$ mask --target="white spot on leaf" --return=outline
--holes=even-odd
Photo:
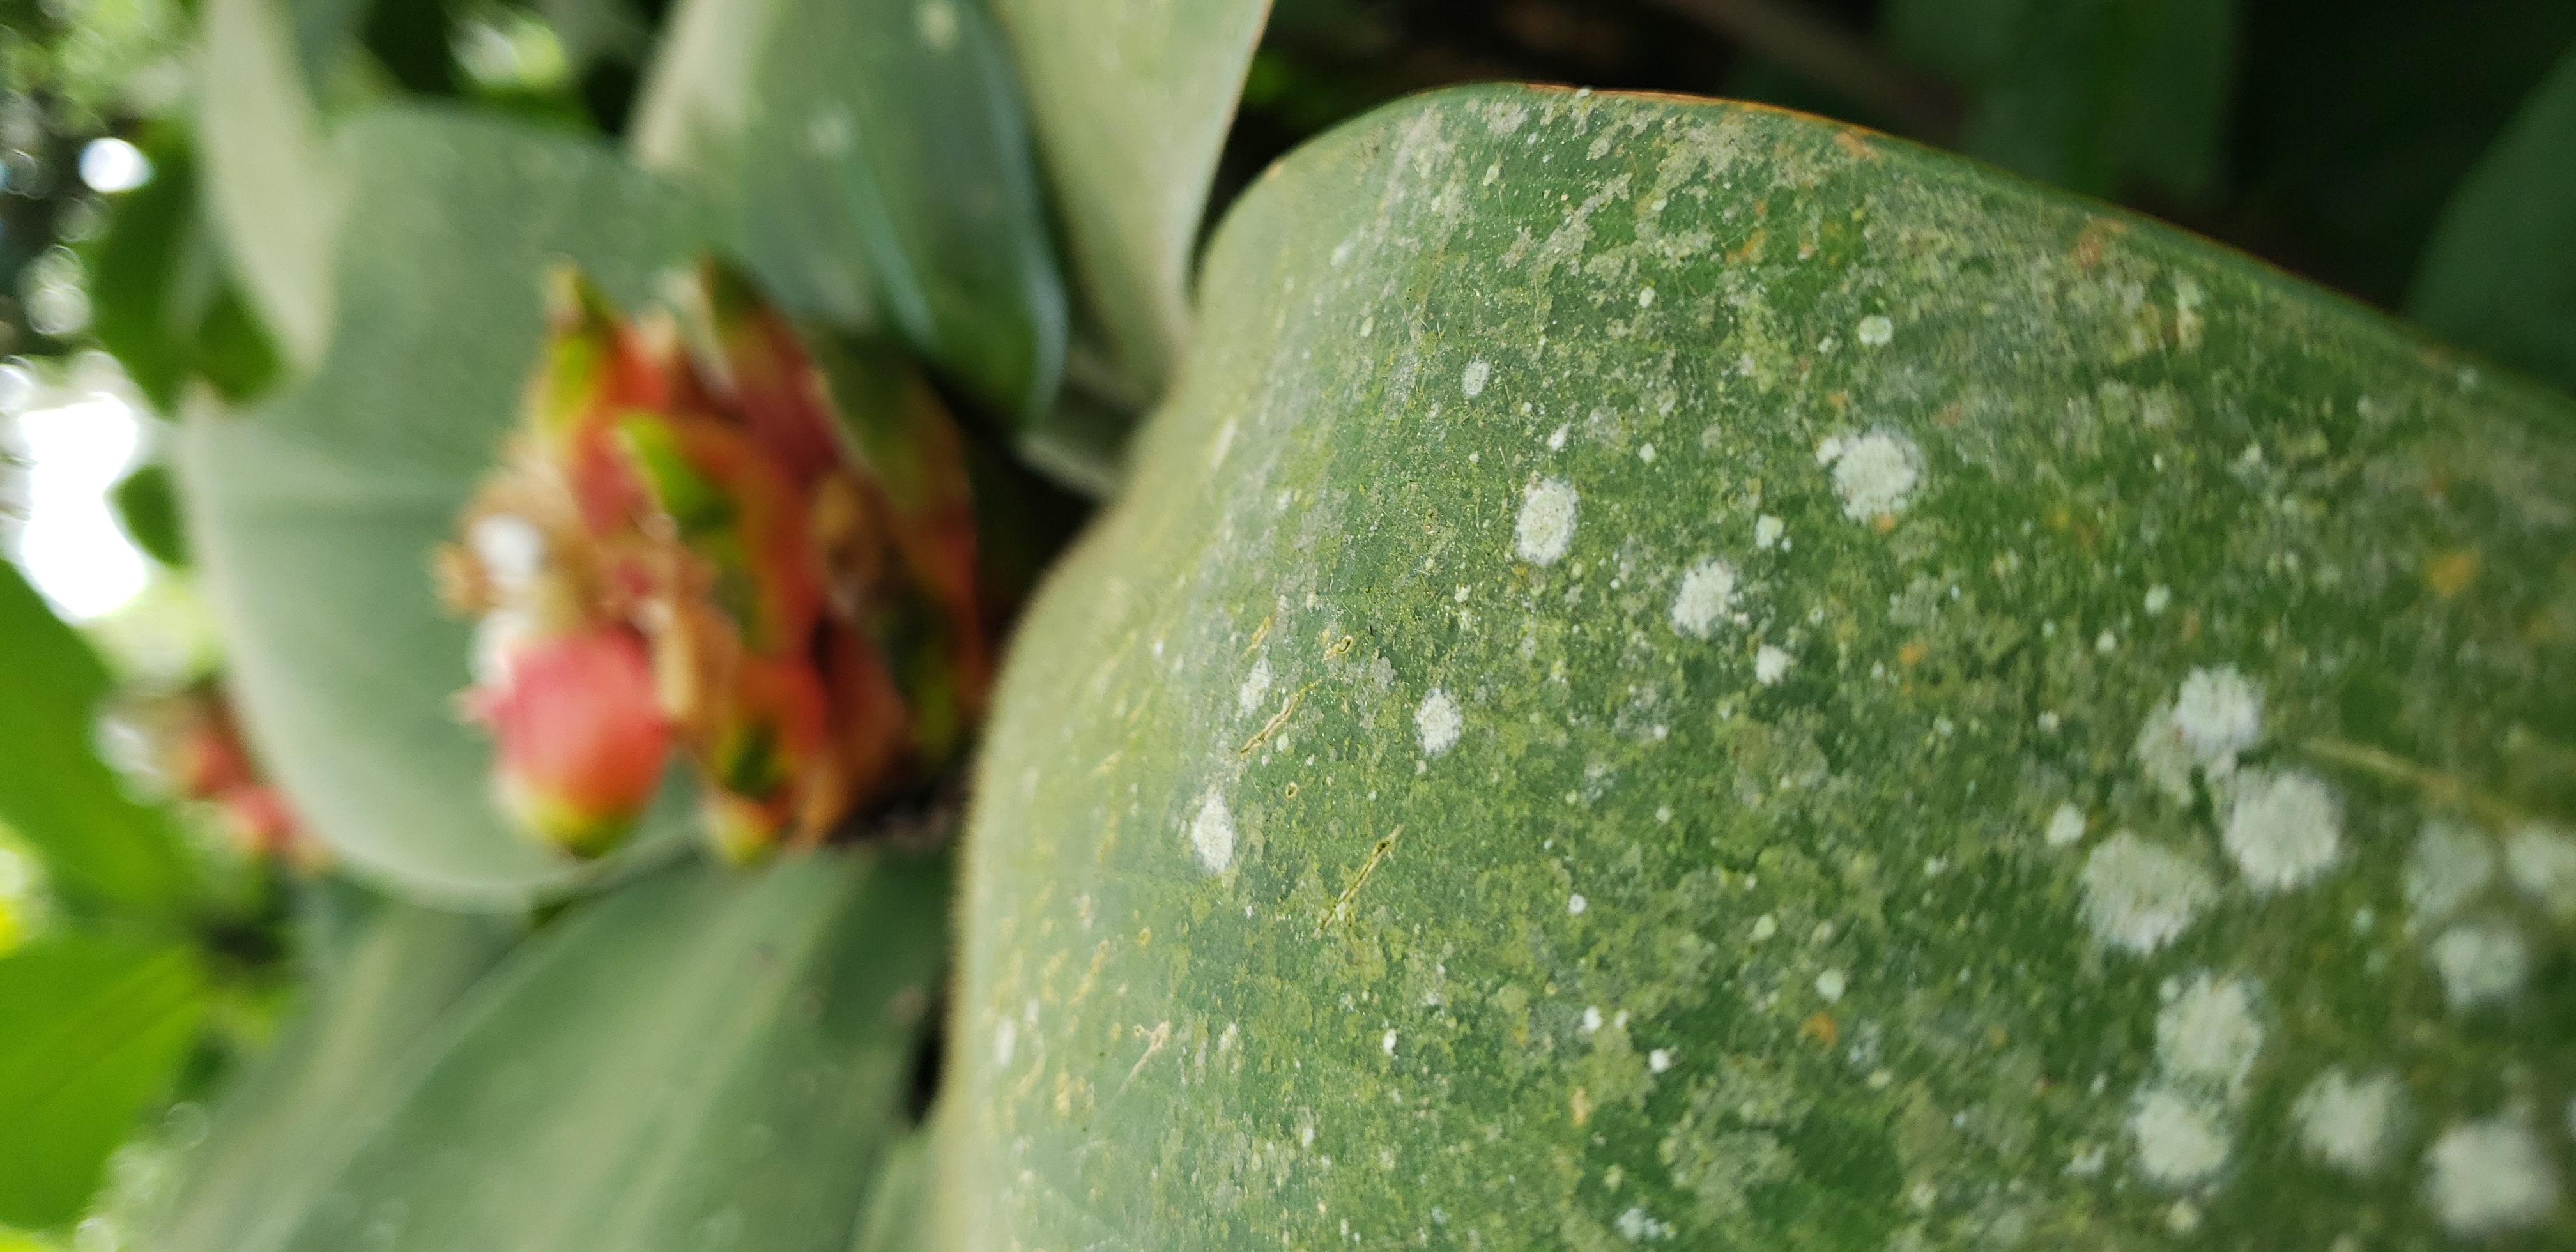
[[[2212,1085],[2232,1100],[2239,1094],[2264,1044],[2265,1030],[2255,1011],[2257,992],[2249,981],[2233,977],[2214,979],[2204,973],[2159,1012],[2156,1024],[2157,1053],[2160,1064],[2171,1074]]]
[[[2222,841],[2258,893],[2304,887],[2335,865],[2341,854],[2338,802],[2325,783],[2304,770],[2260,775],[2246,782],[2238,791],[2229,810]]]
[[[1826,440],[1818,447],[1818,463],[1833,466],[1833,482],[1848,518],[1869,521],[1903,512],[1922,475],[1920,450],[1904,435],[1882,430],[1855,437],[1837,436]]]
[[[1435,687],[1424,698],[1416,710],[1415,721],[1423,752],[1430,757],[1441,756],[1455,746],[1459,739],[1463,728],[1462,714],[1453,700],[1443,689]]]
[[[2425,1154],[2425,1196],[2445,1228],[2456,1237],[2470,1238],[2537,1224],[2548,1216],[2557,1204],[2558,1187],[2536,1135],[2526,1126],[2502,1117],[2460,1123],[2445,1131]]]
[[[2426,927],[2445,918],[2486,889],[2496,875],[2498,859],[2489,839],[2480,830],[2450,818],[2428,820],[2409,856],[2402,877],[2403,895],[2413,913],[2414,924]]]
[[[1238,715],[1248,715],[1259,707],[1273,684],[1272,672],[1265,657],[1259,658],[1240,686],[1238,692]]]
[[[1461,385],[1464,396],[1469,399],[1477,398],[1485,388],[1490,377],[1491,367],[1485,360],[1477,359],[1470,362],[1461,373]]]
[[[2348,1174],[2363,1176],[2376,1172],[2391,1158],[2404,1108],[2403,1088],[2394,1072],[2382,1071],[2355,1080],[2339,1065],[2321,1074],[2298,1097],[2291,1111],[2303,1146],[2313,1157]]]
[[[2576,838],[2561,828],[2536,822],[2521,828],[2507,838],[2504,859],[2507,875],[2515,886],[2559,922],[2576,921]]]
[[[1189,837],[1198,859],[1209,874],[1222,874],[1231,867],[1236,837],[1233,820],[1222,793],[1212,787],[1205,795],[1189,829]]]
[[[1727,563],[1714,559],[1706,559],[1691,567],[1682,578],[1670,611],[1670,619],[1675,632],[1701,639],[1710,639],[1716,627],[1734,607],[1738,583],[1736,573]]]
[[[1857,327],[1857,337],[1863,345],[1871,347],[1885,346],[1892,340],[1893,328],[1892,320],[1883,315],[1874,314],[1862,318]]]
[[[2052,814],[2044,834],[2045,842],[2052,847],[2067,847],[2079,842],[2085,834],[2087,824],[2083,811],[2071,803],[2061,803]]]
[[[1587,898],[1579,893],[1573,893],[1568,897],[1567,910],[1570,915],[1581,915],[1588,909],[1588,902]]]
[[[2218,885],[2208,871],[2177,853],[2122,830],[2096,847],[2087,859],[2080,878],[2085,894],[2082,912],[2088,924],[2103,941],[2133,953],[2150,953],[2179,936],[2216,897]]]
[[[2214,1110],[2168,1089],[2158,1088],[2147,1091],[2139,1100],[2128,1124],[2140,1169],[2154,1182],[2172,1186],[2190,1185],[2208,1178],[2225,1165],[2232,1148],[2231,1136]]]
[[[1574,488],[1562,478],[1546,478],[1531,484],[1526,491],[1515,527],[1516,550],[1521,559],[1545,567],[1563,557],[1570,548],[1577,524],[1578,497]]]
[[[2260,738],[2262,693],[2232,665],[2215,668],[2197,668],[2185,677],[2171,713],[2173,725],[2184,743],[2204,765],[2227,760],[2252,745]]]
[[[2454,1010],[2469,1009],[2509,998],[2520,990],[2529,970],[2530,959],[2527,945],[2519,933],[2499,922],[2475,921],[2452,927],[2432,943],[2429,956],[2443,983],[2447,999]]]
[[[1777,685],[1794,665],[1794,657],[1784,650],[1766,643],[1758,649],[1755,659],[1755,676],[1758,683],[1765,686]]]

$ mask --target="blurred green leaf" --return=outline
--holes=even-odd
[[[897,1142],[887,1153],[862,1206],[852,1252],[909,1252],[938,1246],[934,1231],[936,1180],[932,1127],[925,1123]]]
[[[191,414],[175,448],[190,543],[209,603],[226,637],[230,684],[254,741],[311,826],[358,874],[412,896],[468,908],[513,908],[669,852],[694,829],[683,789],[674,785],[628,849],[604,864],[580,864],[520,834],[488,802],[489,740],[457,719],[451,698],[470,683],[471,626],[438,606],[427,563],[517,420],[520,391],[542,341],[542,280],[550,265],[574,261],[629,307],[649,301],[664,270],[694,254],[703,237],[685,200],[595,141],[446,108],[402,107],[361,114],[343,123],[336,142],[351,177],[352,204],[330,353],[312,379],[248,416]]]
[[[126,533],[138,547],[161,564],[182,569],[189,563],[173,478],[167,467],[156,462],[141,466],[126,476],[111,492],[111,502]]]
[[[2373,301],[2397,305],[2419,268],[2420,254],[2453,191],[2576,38],[2576,5],[2562,0],[2485,0],[2471,12],[2448,13],[2412,0],[2267,0],[2245,9],[2240,174],[2251,208],[2250,232],[2266,254]]]
[[[0,959],[0,1129],[0,1222],[38,1229],[63,1223],[81,1212],[110,1153],[128,1137],[147,1102],[167,1089],[193,1038],[201,1006],[200,977],[190,954],[180,949],[135,946],[65,933]]]
[[[288,1028],[273,1049],[239,1073],[221,1100],[207,1136],[186,1158],[168,1204],[152,1216],[148,1246],[171,1252],[243,1252],[274,1247],[319,1199],[324,1186],[388,1111],[404,1061],[418,1053],[441,1015],[509,948],[515,927],[495,919],[447,914],[387,903],[361,928],[349,951],[330,967],[309,1011]]]
[[[350,1118],[367,1142],[350,1157],[309,1159],[280,1139],[243,1176],[259,1175],[316,1202],[231,1248],[343,1249],[368,1245],[479,1252],[735,1248],[847,1252],[871,1178],[906,1127],[905,1105],[941,962],[948,875],[942,859],[856,851],[793,857],[755,874],[698,865],[664,872],[583,906],[535,938],[424,1036],[420,1064],[404,1063],[381,1114]]]
[[[2458,190],[2429,245],[2406,312],[2444,336],[2576,392],[2576,48],[2571,50]]]
[[[95,334],[159,413],[175,413],[184,383],[193,375],[203,375],[229,398],[244,398],[268,384],[276,369],[275,353],[255,320],[246,315],[200,210],[195,161],[183,135],[170,131],[143,145],[154,172],[151,181],[117,200],[108,228],[87,250]]]
[[[1067,338],[1065,302],[1009,58],[980,0],[865,0],[789,11],[774,0],[692,0],[674,17],[638,108],[633,147],[640,161],[704,189],[725,219],[724,230],[785,307],[855,330],[883,320],[996,413],[1019,424],[1038,418],[1053,402]]]
[[[332,322],[330,267],[345,194],[326,151],[322,124],[298,60],[295,32],[276,0],[203,0],[196,125],[204,171],[206,204],[245,289],[290,361],[302,372],[318,363]]]
[[[1899,55],[1974,88],[1975,97],[1961,146],[1969,154],[2087,194],[2109,195],[2135,180],[2184,199],[2204,196],[2214,188],[2221,171],[2235,44],[2235,0],[1891,0],[1882,17],[1885,39]]]
[[[1100,325],[1126,390],[1145,403],[1162,393],[1188,330],[1190,265],[1212,179],[1269,7],[1268,0],[996,0],[997,16],[1010,38],[1087,312]]]
[[[10,826],[43,858],[58,895],[81,906],[120,905],[149,911],[174,909],[190,888],[190,872],[164,813],[128,798],[119,780],[94,754],[91,734],[95,709],[112,684],[106,670],[82,638],[59,620],[13,565],[0,560],[0,657],[7,657],[8,681],[0,684],[0,821]]]

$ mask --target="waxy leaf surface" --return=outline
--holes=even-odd
[[[1213,243],[1183,386],[1146,429],[1129,491],[1039,597],[999,690],[970,845],[943,1210],[962,1246],[1935,1249],[2000,1246],[2560,1247],[2575,1238],[2576,975],[2576,413],[2561,396],[2475,367],[2367,310],[2180,232],[1869,133],[1748,106],[1483,87],[1405,101],[1308,145],[1245,196]]]

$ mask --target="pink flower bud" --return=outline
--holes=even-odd
[[[640,638],[622,629],[604,629],[525,640],[512,648],[499,682],[474,692],[470,711],[492,730],[498,751],[497,782],[501,803],[526,829],[573,854],[589,858],[608,851],[625,836],[658,787],[670,746],[670,727],[657,703],[648,654]]]

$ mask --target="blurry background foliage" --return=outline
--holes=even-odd
[[[216,230],[198,156],[190,56],[208,0],[0,0],[0,465],[0,545],[12,554],[41,485],[29,474],[39,434],[90,419],[126,423],[87,499],[118,517],[143,591],[99,617],[0,563],[0,1250],[28,1246],[11,1225],[91,1248],[116,1247],[118,1215],[152,1194],[167,1154],[208,1133],[196,1100],[271,1034],[291,987],[334,961],[378,901],[329,875],[303,880],[228,850],[206,814],[166,804],[129,728],[96,715],[118,683],[184,684],[216,662],[186,577],[187,543],[157,454],[159,423],[199,393],[242,403],[279,381],[292,337],[264,324]],[[2576,386],[2576,4],[2565,0],[2029,0],[1276,0],[1220,164],[1207,223],[1269,162],[1315,134],[1398,95],[1449,83],[1507,79],[1747,98],[1853,120],[2131,206],[2233,244],[2568,389]],[[391,97],[433,98],[562,130],[623,137],[671,0],[289,0],[296,71],[324,114]],[[992,394],[952,396],[988,429],[1012,424]],[[1054,379],[1044,325],[1023,367],[1042,392]],[[12,1080],[70,1066],[78,1083],[39,1090]],[[1112,407],[1142,403],[1110,386],[1092,398]],[[926,309],[919,338],[953,331]]]
[[[2576,40],[2576,7],[2559,0],[2491,0],[2437,13],[2412,0],[1277,0],[1227,144],[1210,221],[1268,161],[1335,123],[1405,93],[1457,82],[1508,79],[1749,98],[1868,124],[2170,219],[2384,308],[2403,311],[2443,215]],[[184,377],[201,376],[232,400],[255,392],[275,365],[193,206],[185,53],[198,0],[6,0],[0,3],[0,352],[42,358],[98,343],[115,352],[148,398],[166,408]],[[669,0],[296,0],[290,7],[303,76],[324,111],[394,95],[449,98],[567,128],[621,135]],[[2530,369],[2528,351],[2489,348]]]

